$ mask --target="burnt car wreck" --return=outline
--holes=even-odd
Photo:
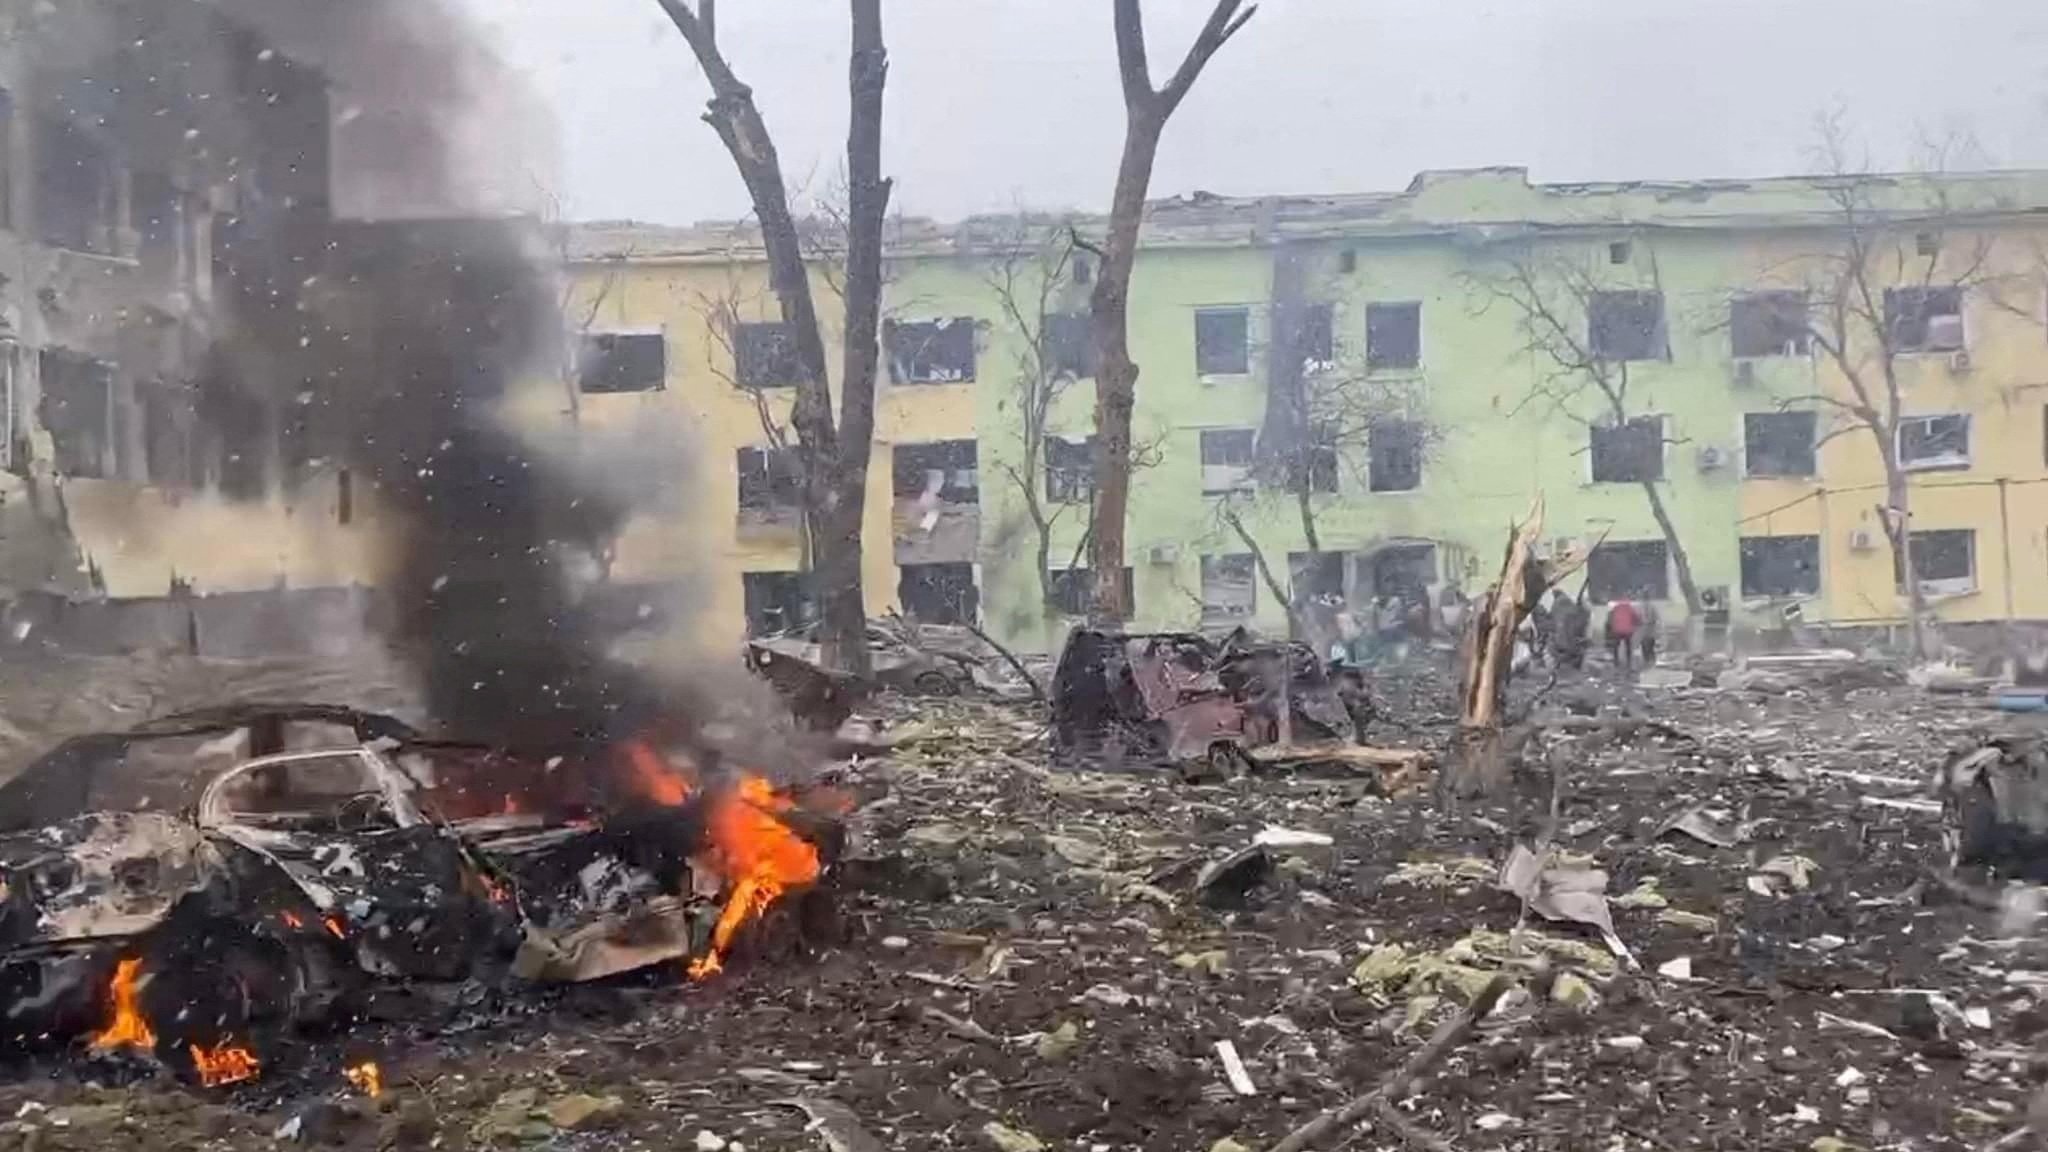
[[[1230,771],[1245,767],[1284,766],[1299,758],[1346,759],[1343,748],[1356,743],[1373,713],[1364,685],[1355,670],[1329,671],[1305,643],[1260,641],[1240,628],[1219,640],[1197,633],[1127,634],[1078,629],[1070,635],[1055,672],[1052,705],[1055,748],[1062,757],[1138,766],[1162,763]]]
[[[182,1076],[211,1085],[254,1077],[289,1030],[344,1022],[392,982],[476,980],[501,985],[583,982],[668,963],[696,978],[716,972],[750,926],[785,894],[811,895],[837,855],[836,820],[813,798],[748,774],[708,775],[685,754],[638,739],[577,756],[528,757],[477,745],[428,740],[393,718],[310,705],[226,709],[157,720],[126,734],[86,736],[59,746],[0,791],[0,1038],[20,1050],[90,1037],[93,1048],[140,1050]]]

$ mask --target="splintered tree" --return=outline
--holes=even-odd
[[[881,176],[881,127],[887,64],[878,0],[850,0],[851,34],[842,379],[840,406],[835,421],[824,338],[807,274],[805,252],[776,149],[749,87],[737,77],[718,46],[714,0],[657,0],[689,45],[713,91],[703,118],[718,132],[748,190],[760,231],[771,283],[792,347],[795,380],[792,413],[817,592],[821,600],[827,658],[863,675],[869,668],[861,561],[865,491],[873,434],[882,269],[882,235],[892,183]]]
[[[1824,389],[1786,399],[1783,404],[1812,403],[1833,417],[1820,439],[1867,433],[1884,470],[1884,502],[1876,508],[1905,603],[1910,647],[1916,656],[1931,656],[1927,604],[1913,553],[1910,477],[1914,464],[1951,455],[1967,460],[1967,426],[1949,428],[1956,418],[1910,420],[1906,395],[1915,360],[1946,357],[1953,372],[1968,369],[1963,313],[1974,295],[1998,305],[2002,278],[1994,272],[1992,230],[1968,227],[1967,215],[1954,207],[1939,165],[1926,174],[1902,177],[1874,175],[1850,165],[1838,126],[1824,120],[1821,145],[1828,174],[1819,182],[1833,220],[1819,249],[1790,258],[1772,277],[1796,285],[1797,296],[1772,319],[1788,331],[1788,346],[1810,345],[1839,379],[1841,392]]]
[[[1054,468],[1051,453],[1067,445],[1055,429],[1061,399],[1075,382],[1093,375],[1085,314],[1065,308],[1075,289],[1076,243],[1071,225],[1061,220],[1036,220],[1020,214],[1016,228],[994,244],[983,275],[999,306],[1002,324],[1015,338],[1016,355],[1011,390],[1000,402],[1018,439],[1019,458],[1001,462],[1000,469],[1019,497],[1031,529],[1041,612],[1047,616],[1059,609],[1058,587],[1050,560],[1055,526],[1076,504],[1072,468]]]
[[[1500,272],[1479,282],[1480,296],[1506,305],[1519,322],[1526,352],[1534,362],[1534,377],[1517,410],[1533,402],[1589,429],[1595,480],[1638,484],[1662,535],[1689,619],[1699,619],[1702,604],[1688,552],[1660,488],[1664,447],[1671,441],[1660,417],[1648,411],[1640,390],[1632,390],[1632,363],[1670,358],[1664,295],[1652,252],[1650,287],[1606,282],[1590,262],[1524,242],[1511,252]]]
[[[1126,134],[1114,190],[1107,234],[1099,252],[1101,265],[1090,301],[1097,366],[1096,384],[1095,501],[1089,566],[1095,577],[1092,614],[1100,622],[1114,622],[1129,615],[1122,583],[1116,576],[1124,568],[1127,502],[1133,465],[1132,421],[1139,368],[1130,355],[1127,326],[1128,298],[1150,178],[1165,125],[1211,58],[1257,11],[1242,0],[1218,0],[1183,60],[1163,88],[1155,88],[1151,79],[1140,0],[1114,0],[1113,16],[1117,58],[1126,115]]]

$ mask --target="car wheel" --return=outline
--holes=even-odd
[[[918,674],[913,680],[912,684],[914,689],[921,694],[937,696],[958,696],[959,688],[957,682],[942,672],[934,671],[926,671]]]

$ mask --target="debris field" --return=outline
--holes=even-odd
[[[873,746],[824,774],[858,800],[832,884],[837,927],[794,956],[736,957],[724,972],[691,983],[677,966],[516,996],[472,981],[393,992],[345,1031],[306,1034],[263,1078],[205,1091],[121,1055],[43,1054],[11,1060],[0,1088],[0,1151],[103,1148],[127,1140],[174,1148],[935,1149],[1267,1149],[1325,1111],[1363,1102],[1318,1148],[1981,1148],[2020,1128],[2045,1072],[2034,1048],[2048,1021],[2048,960],[2031,891],[1951,868],[1942,809],[1928,782],[1951,755],[2033,722],[1889,678],[1789,673],[1646,691],[1588,675],[1513,686],[1510,716],[1527,713],[1513,793],[1445,808],[1424,779],[1332,758],[1245,764],[1235,775],[1056,759],[1045,709],[978,699],[870,699]],[[1442,753],[1452,740],[1457,694],[1442,670],[1418,663],[1375,673],[1369,744]],[[1416,1057],[1478,997],[1493,1008],[1419,1068]]]

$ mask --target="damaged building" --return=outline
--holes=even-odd
[[[1593,549],[1583,582],[1588,601],[1649,600],[1674,628],[1686,616],[1677,563],[1644,488],[1654,488],[1685,546],[1707,642],[1780,643],[1821,630],[1869,635],[1900,627],[1905,604],[1881,520],[1882,468],[1868,432],[1840,426],[1844,375],[1813,340],[1814,275],[1843,244],[1835,182],[1813,178],[1538,185],[1519,168],[1424,172],[1401,192],[1232,198],[1199,193],[1150,204],[1131,292],[1130,344],[1141,371],[1125,572],[1135,628],[1330,632],[1381,597],[1438,601],[1449,587],[1478,594],[1501,532],[1541,490],[1550,511],[1545,551]],[[998,638],[1024,650],[1053,651],[1103,575],[1086,571],[1092,400],[1087,314],[1093,257],[1059,248],[1069,222],[1086,236],[1101,219],[1022,216],[891,223],[864,568],[869,610],[948,620],[969,605]],[[743,223],[676,228],[609,222],[572,230],[570,330],[583,342],[580,417],[588,427],[664,427],[702,447],[686,465],[694,499],[674,516],[640,518],[618,542],[616,580],[650,587],[694,577],[714,641],[789,628],[809,613],[801,519],[789,479],[789,363],[757,236]],[[2048,173],[2001,172],[1928,177],[1870,176],[1862,186],[1886,256],[1948,275],[1982,252],[1972,285],[1942,292],[1881,285],[1905,390],[1896,456],[1912,487],[1914,577],[1953,637],[2048,619],[2048,543],[2035,513],[2047,475],[2039,389],[2048,385],[2040,252]],[[1628,419],[1531,396],[1557,378],[1513,301],[1514,264],[1574,269],[1585,300],[1540,276],[1534,290],[1558,301],[1559,330],[1631,380]],[[610,350],[629,344],[635,372],[622,384]],[[828,260],[813,266],[821,293],[837,278]]]

